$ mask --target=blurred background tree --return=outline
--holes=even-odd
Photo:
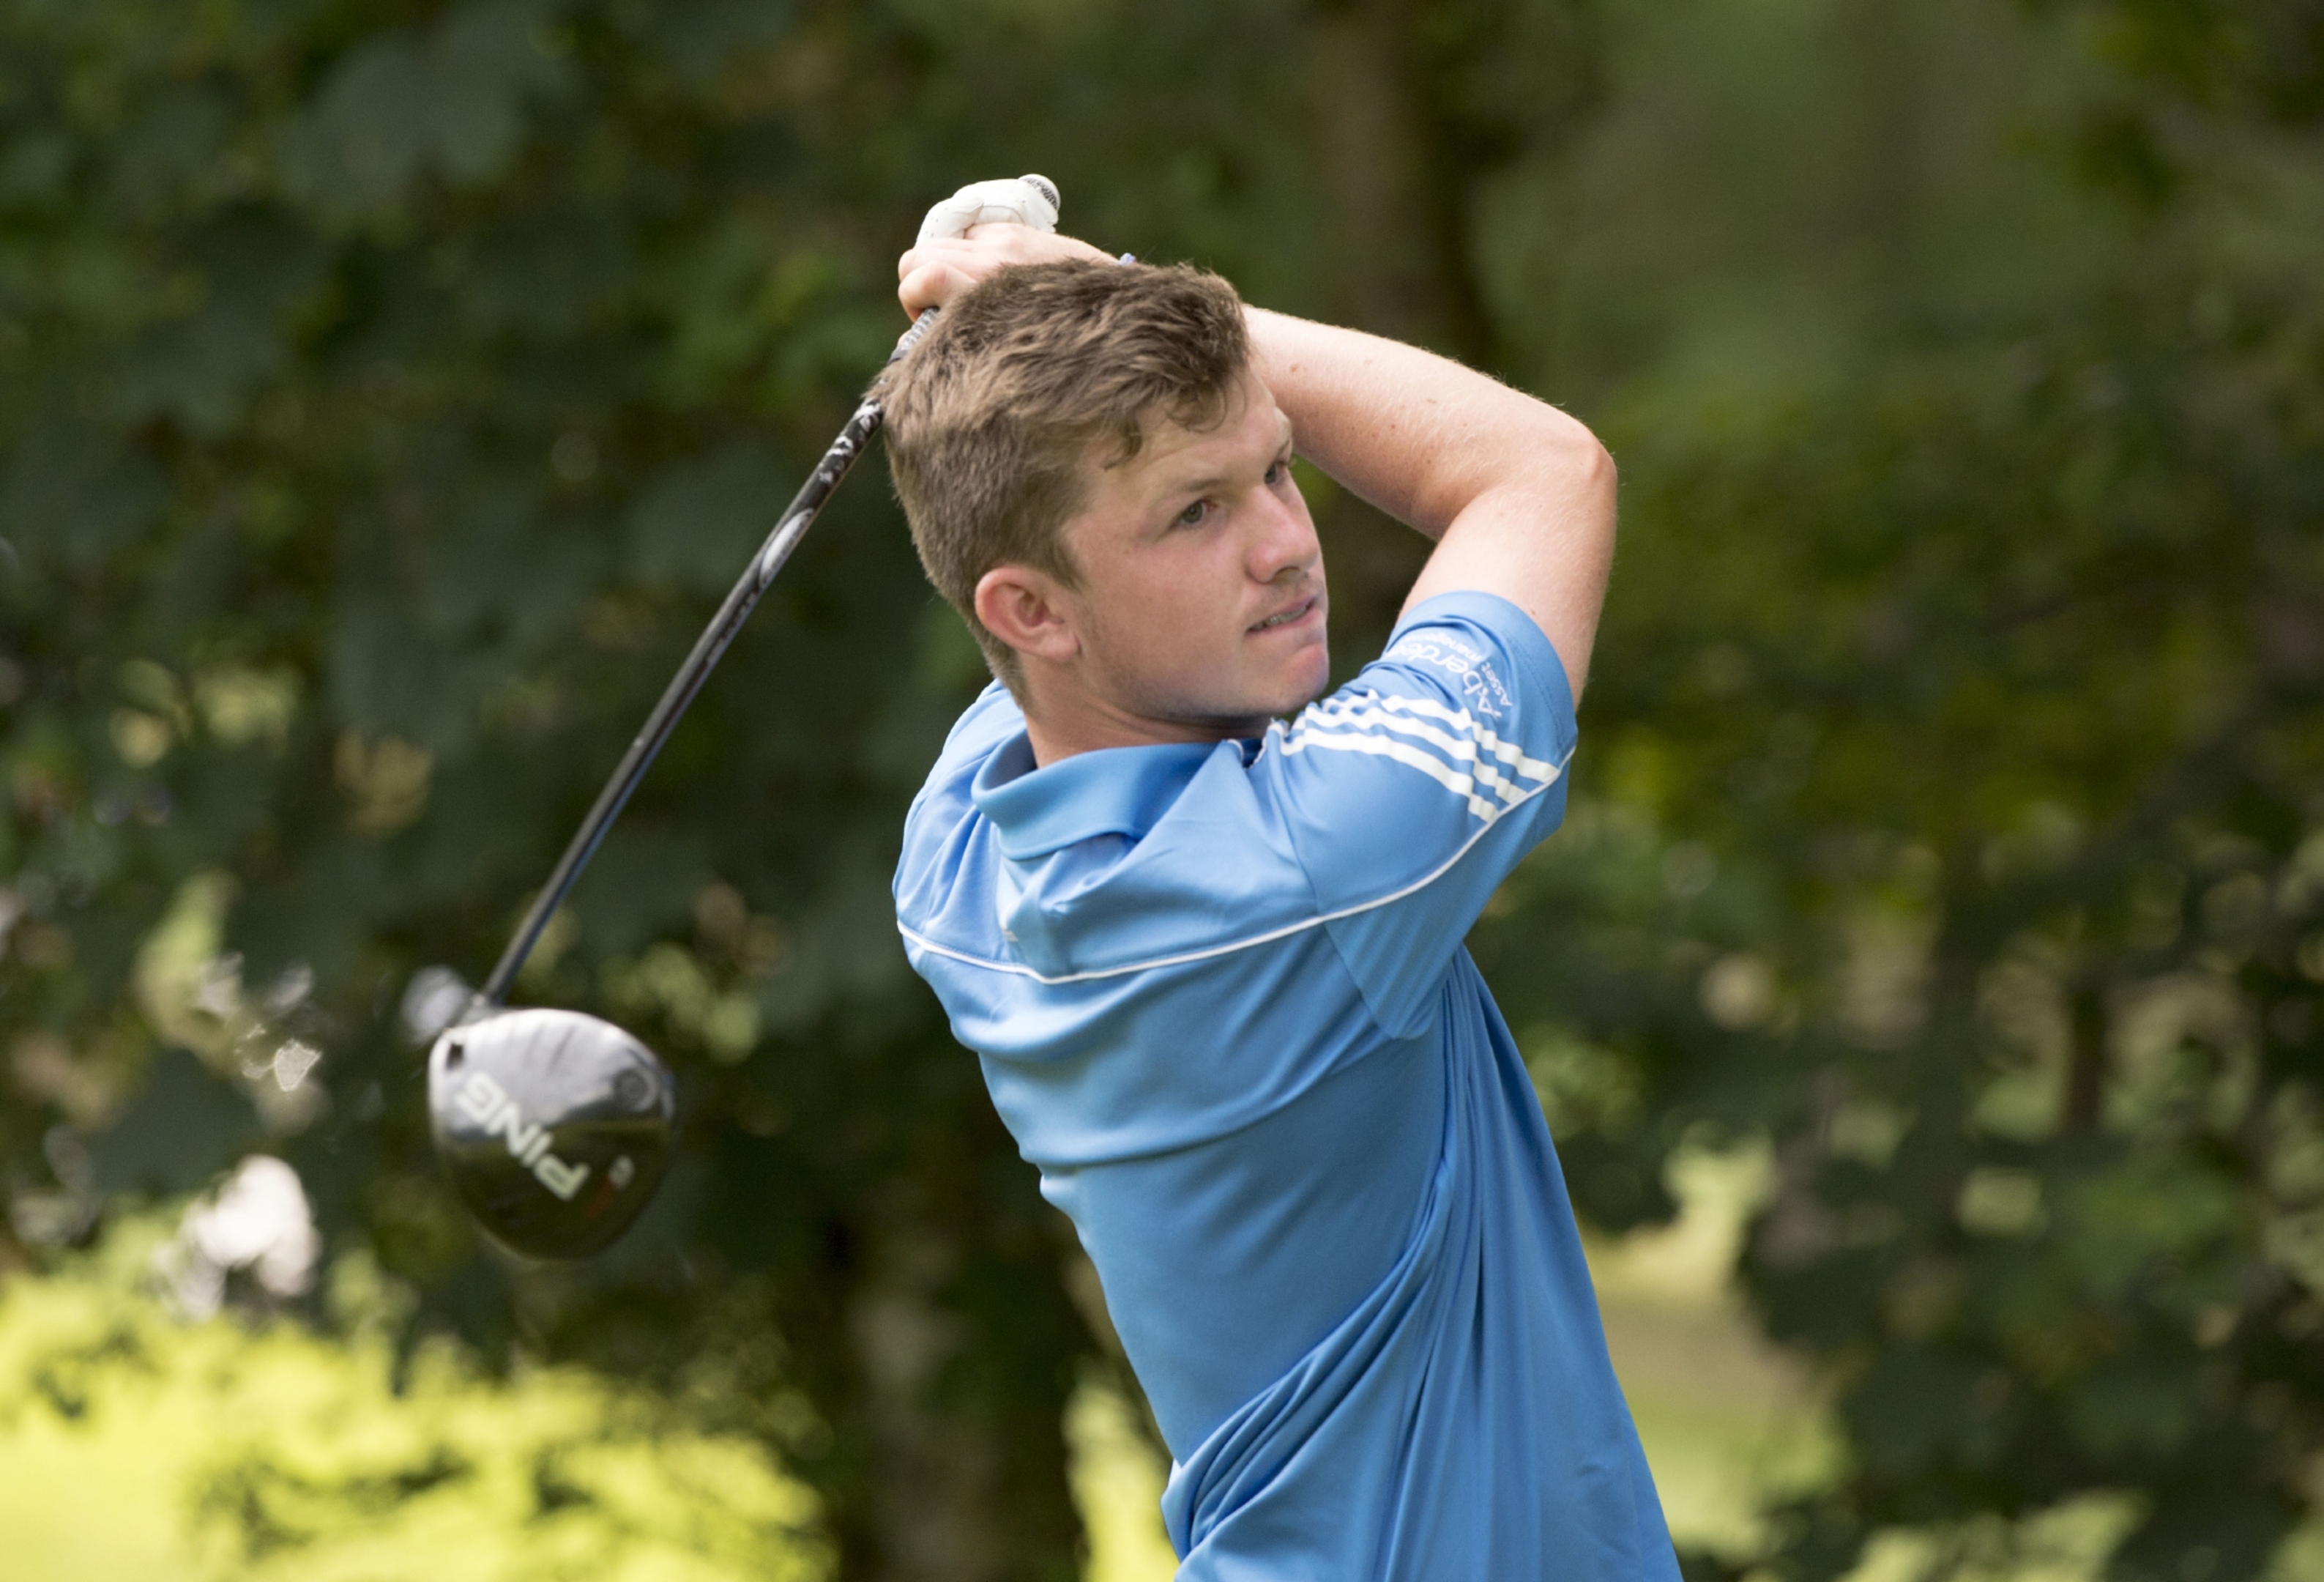
[[[1567,830],[1510,884],[1474,944],[1534,1064],[1581,1210],[1609,1235],[1666,1221],[1688,1158],[1765,1151],[1738,1279],[1765,1332],[1805,1360],[1831,1409],[1831,1465],[1694,1565],[1835,1577],[1887,1544],[1931,1572],[2022,1565],[2061,1511],[2089,1517],[2085,1559],[2141,1582],[2235,1582],[2276,1562],[2317,1493],[2323,1328],[2324,444],[2319,409],[2324,12],[2310,0],[1599,0],[747,3],[11,0],[0,5],[0,1139],[13,1288],[28,1292],[255,1149],[291,1163],[323,1235],[315,1269],[374,1269],[405,1372],[448,1336],[489,1371],[535,1358],[593,1369],[721,1445],[750,1439],[808,1486],[841,1577],[1065,1577],[1080,1554],[1060,1422],[1084,1369],[1120,1376],[1090,1282],[894,942],[886,884],[903,806],[982,670],[870,476],[842,494],[659,763],[520,990],[617,1016],[680,1069],[687,1151],[651,1216],[613,1255],[567,1271],[515,1267],[476,1244],[426,1157],[413,1012],[442,964],[480,973],[724,587],[899,329],[890,264],[927,204],[968,178],[1037,168],[1060,181],[1069,229],[1144,256],[1208,262],[1259,301],[1426,341],[1576,409],[1612,441],[1626,473],[1626,531]],[[1425,546],[1311,478],[1335,575],[1342,669],[1374,652]],[[321,1284],[226,1271],[226,1300],[290,1310],[355,1356],[371,1336]],[[549,1479],[532,1517],[602,1498],[586,1478]]]
[[[1606,1228],[1659,1217],[1672,1151],[1764,1139],[1773,1176],[1744,1249],[1741,1282],[1766,1332],[1810,1360],[1830,1395],[1840,1454],[1827,1481],[1779,1504],[1759,1542],[1703,1564],[1825,1577],[1851,1569],[1877,1535],[1914,1534],[1909,1563],[1933,1575],[2030,1565],[2077,1512],[2111,1576],[2184,1582],[2259,1574],[2319,1494],[2318,1063],[2324,1055],[2324,337],[2315,308],[2324,11],[2296,5],[2043,6],[2024,19],[1979,7],[1792,7],[1792,32],[1710,6],[1640,28],[1640,51],[1704,25],[1787,55],[1781,70],[1653,71],[1663,97],[1618,110],[1600,136],[1629,143],[1575,185],[1565,290],[1533,331],[1614,440],[1629,485],[1624,561],[1587,715],[1596,744],[1575,828],[1523,874],[1482,948],[1529,1042],[1578,1200]],[[1834,134],[1811,143],[1776,95],[1807,88]]]

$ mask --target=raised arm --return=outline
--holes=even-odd
[[[1292,422],[1296,449],[1345,486],[1438,542],[1406,600],[1406,607],[1441,593],[1477,590],[1499,595],[1526,612],[1552,641],[1580,698],[1612,558],[1616,481],[1610,458],[1585,427],[1558,410],[1450,360],[1379,338],[1249,308],[1258,372]],[[1011,225],[986,225],[958,239],[921,244],[899,260],[899,298],[908,313],[936,305],[1005,264],[1107,256],[1084,243]]]
[[[1251,308],[1247,311],[1260,375],[1292,422],[1297,450],[1347,488],[1438,542],[1405,606],[1452,591],[1485,591],[1505,597],[1531,615],[1554,645],[1580,697],[1611,562],[1615,520],[1615,470],[1605,450],[1584,426],[1556,409],[1446,359],[1396,342]]]

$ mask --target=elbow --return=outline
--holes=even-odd
[[[1613,509],[1618,487],[1617,467],[1610,452],[1587,426],[1554,408],[1546,408],[1547,420],[1533,448],[1541,485],[1564,501],[1602,516],[1609,537],[1612,530]]]
[[[1592,524],[1596,555],[1610,569],[1617,537],[1618,478],[1616,465],[1609,450],[1592,434],[1587,435],[1583,515]]]
[[[1590,453],[1589,486],[1603,525],[1603,535],[1609,547],[1615,536],[1618,513],[1618,476],[1615,461],[1609,450],[1592,434],[1587,442]]]
[[[1578,485],[1594,495],[1601,496],[1609,506],[1618,490],[1618,475],[1615,461],[1610,452],[1591,430],[1577,422],[1572,425],[1577,433],[1572,442],[1575,454],[1573,461]]]
[[[1615,467],[1613,457],[1596,434],[1580,421],[1553,407],[1555,448],[1563,465],[1573,471],[1580,482],[1610,490],[1614,486]]]

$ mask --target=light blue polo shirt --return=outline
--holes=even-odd
[[[1255,740],[1096,751],[1036,769],[1018,707],[997,684],[963,715],[909,814],[894,893],[908,957],[937,993],[1049,1201],[1072,1217],[1175,1461],[1163,1510],[1185,1580],[1676,1582],[1677,1569],[1650,1476],[1607,1355],[1590,1280],[1545,1121],[1516,1047],[1462,941],[1497,884],[1561,819],[1575,717],[1563,666],[1534,622],[1498,597],[1467,592],[1431,599],[1406,617],[1383,656],[1338,691]]]

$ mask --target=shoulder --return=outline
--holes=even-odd
[[[954,724],[927,783],[929,787],[964,772],[964,782],[993,750],[1024,730],[1024,716],[1016,700],[1001,681],[991,682]]]
[[[1548,640],[1523,610],[1495,595],[1464,592],[1438,596],[1406,614],[1380,656],[1339,689],[1270,731],[1268,745],[1276,770],[1326,794],[1334,784],[1370,803],[1399,792],[1428,801],[1427,781],[1466,800],[1473,815],[1490,822],[1511,800],[1511,775],[1537,788],[1551,782],[1572,751],[1575,736],[1574,705],[1564,671]],[[1395,770],[1418,771],[1421,781]]]
[[[971,790],[981,769],[997,750],[1023,735],[1023,714],[1005,687],[996,680],[988,687],[954,723],[937,758],[907,813],[894,889],[899,916],[912,915],[915,896],[925,905],[942,891],[959,858],[959,841],[964,829],[977,818]]]
[[[1023,752],[1021,733],[1006,737],[925,791],[915,809],[897,882],[898,917],[908,945],[969,966],[992,967],[1051,983],[1114,976],[1213,957],[1247,935],[1273,932],[1313,916],[1313,897],[1281,832],[1253,789],[1241,741],[1160,745],[1085,753],[1038,770],[1015,761]]]
[[[1563,665],[1548,638],[1521,608],[1501,597],[1478,590],[1439,595],[1411,609],[1399,623],[1382,655],[1358,680],[1443,691],[1486,723],[1504,719],[1518,710],[1520,703],[1569,744],[1573,733],[1574,703]]]
[[[1401,622],[1386,652],[1342,689],[1269,733],[1254,759],[1234,742],[1195,752],[1157,746],[1090,754],[1038,772],[994,755],[1023,752],[1023,717],[1004,689],[993,687],[958,722],[908,817],[894,894],[908,943],[956,962],[1056,982],[1213,959],[1392,900],[1438,872],[1513,811],[1528,815],[1505,827],[1546,828],[1573,735],[1572,697],[1552,644],[1517,606],[1489,593],[1452,593],[1427,601]]]
[[[1339,689],[1271,731],[1258,769],[1319,895],[1334,910],[1396,895],[1439,873],[1496,827],[1545,835],[1563,806],[1563,769],[1575,744],[1574,706],[1563,666],[1547,638],[1520,608],[1493,594],[1463,592],[1439,596],[1408,612],[1382,654]]]
[[[1025,727],[1022,711],[1003,685],[997,681],[991,684],[954,724],[907,817],[906,839],[908,849],[918,831],[948,821],[971,810],[971,789],[981,768],[996,751],[1022,735]]]

